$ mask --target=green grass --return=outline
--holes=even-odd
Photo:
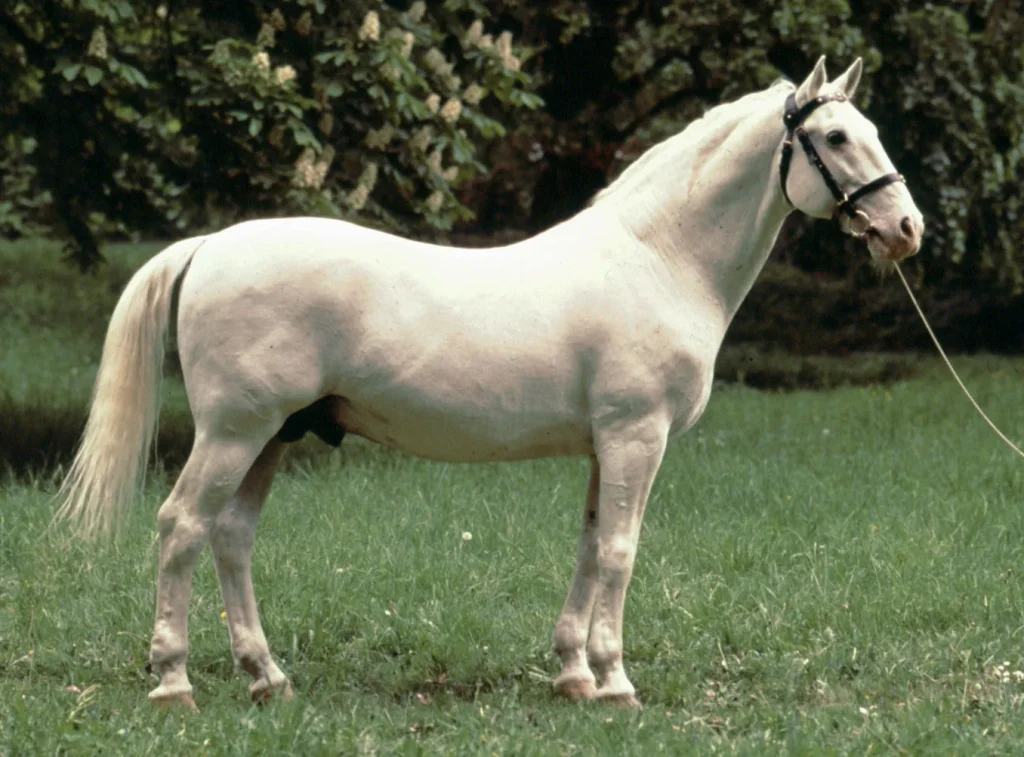
[[[626,665],[646,707],[638,714],[554,701],[549,690],[558,663],[549,650],[550,633],[570,578],[588,467],[573,459],[506,465],[452,466],[414,460],[347,440],[341,451],[308,454],[278,477],[256,539],[254,577],[270,645],[296,686],[296,701],[255,708],[248,703],[245,676],[234,669],[212,565],[205,556],[197,571],[192,615],[190,668],[200,714],[154,712],[144,698],[155,682],[144,672],[154,603],[155,511],[170,485],[166,474],[156,475],[132,512],[121,541],[108,547],[72,542],[63,532],[43,533],[54,509],[52,473],[8,477],[0,487],[0,754],[713,754],[1019,754],[1024,751],[1023,672],[1024,467],[993,437],[934,361],[924,360],[916,378],[888,385],[771,394],[735,385],[718,389],[697,428],[672,445],[652,495],[626,611]],[[70,406],[85,400],[89,384],[64,375],[75,362],[88,377],[102,326],[83,324],[89,335],[76,344],[59,335],[64,322],[54,319],[55,342],[2,364],[2,382],[22,369],[34,379],[10,395],[37,403],[65,391]],[[978,398],[1013,439],[1024,438],[1024,361],[979,357],[957,360]],[[33,344],[36,320],[21,326],[25,346]]]

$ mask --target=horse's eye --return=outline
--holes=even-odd
[[[827,140],[830,146],[837,147],[845,143],[847,140],[846,134],[841,131],[835,130],[828,133]]]

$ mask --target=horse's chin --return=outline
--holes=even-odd
[[[867,240],[867,244],[871,259],[872,266],[880,276],[892,273],[896,266],[897,259],[893,256],[888,248],[880,238],[876,236],[869,236]]]

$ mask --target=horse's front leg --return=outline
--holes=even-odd
[[[669,424],[656,416],[640,419],[619,420],[594,425],[596,458],[593,466],[588,503],[579,550],[577,572],[555,632],[555,648],[563,662],[563,670],[555,682],[556,692],[574,698],[596,697],[623,706],[638,706],[634,688],[625,673],[622,661],[622,630],[624,602],[633,567],[643,514],[649,493],[666,448]],[[595,690],[592,669],[602,680],[601,688]]]
[[[599,498],[597,563],[599,570],[599,586],[591,620],[587,651],[589,662],[602,681],[596,698],[621,706],[638,707],[635,691],[623,668],[623,613],[627,589],[632,573],[642,521],[648,497],[666,448],[669,424],[658,419],[649,418],[635,423],[613,424],[603,429],[595,429],[595,445],[601,469]]]
[[[571,700],[593,699],[596,695],[596,679],[589,666],[586,655],[586,646],[592,614],[598,586],[597,542],[598,502],[600,475],[600,467],[596,458],[592,458],[590,477],[577,556],[576,571],[554,633],[553,646],[562,661],[562,670],[553,683],[554,692]]]

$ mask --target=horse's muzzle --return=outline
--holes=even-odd
[[[906,215],[902,217],[898,223],[892,224],[890,228],[880,225],[871,224],[864,233],[872,256],[879,260],[890,262],[897,262],[917,254],[920,250],[924,229],[923,219],[919,216]]]

